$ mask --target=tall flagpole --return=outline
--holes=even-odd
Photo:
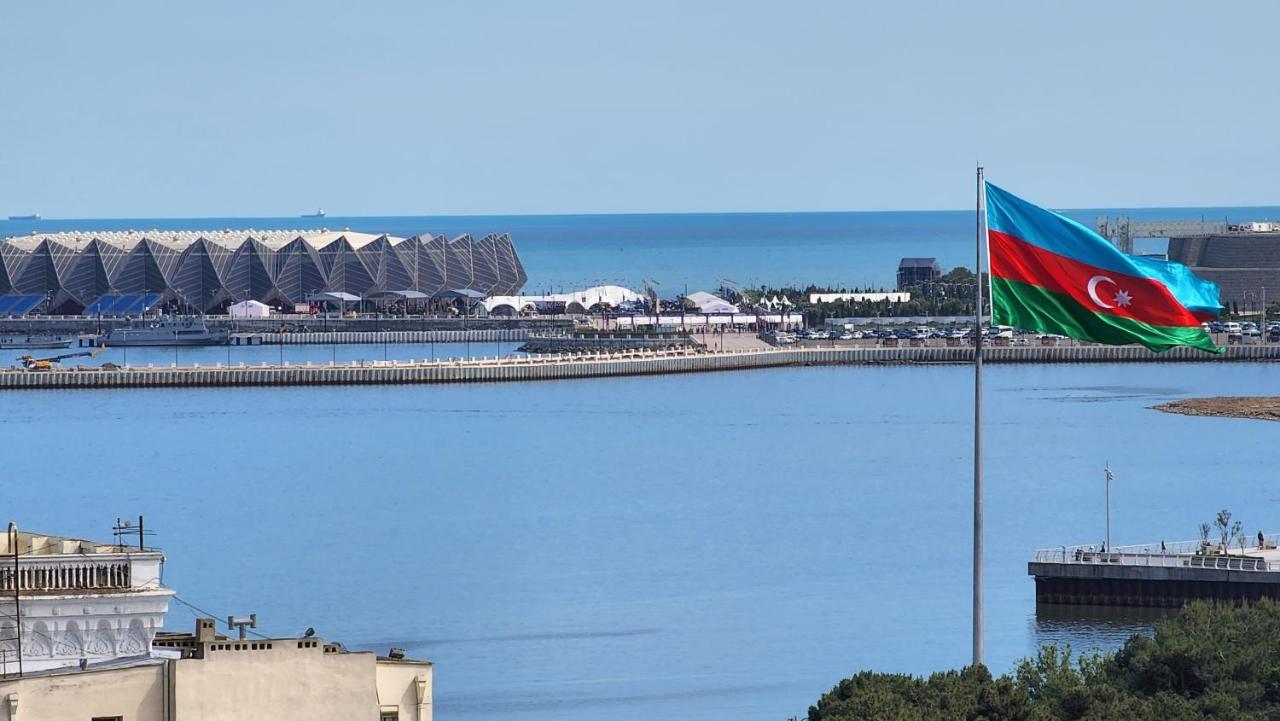
[[[977,189],[975,227],[976,242],[975,283],[975,342],[974,377],[975,401],[974,438],[973,537],[972,664],[976,666],[983,665],[984,650],[983,547],[983,477],[982,414],[983,402],[982,383],[983,349],[982,314],[983,299],[982,266],[982,250],[986,240],[985,195],[983,169],[980,165],[977,169]]]

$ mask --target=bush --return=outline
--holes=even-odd
[[[1192,603],[1175,618],[1158,624],[1154,637],[1134,635],[1117,652],[1074,658],[1070,650],[1043,646],[1035,657],[1020,662],[1012,674],[994,679],[983,666],[934,674],[926,680],[906,675],[863,672],[842,681],[809,709],[809,721],[1105,721],[1113,719],[1128,721],[1260,721],[1280,718],[1280,603],[1266,601],[1243,607]]]

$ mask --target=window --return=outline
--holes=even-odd
[[[380,712],[380,721],[399,721],[399,716],[398,711],[388,711],[384,710]]]
[[[123,716],[117,716],[101,717],[95,716],[97,717],[92,717],[91,721],[123,721]]]

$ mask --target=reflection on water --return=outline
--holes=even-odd
[[[1178,609],[1158,608],[1090,606],[1038,603],[1031,624],[1031,634],[1034,645],[1056,644],[1060,647],[1069,647],[1078,654],[1114,651],[1135,634],[1152,635],[1156,623],[1176,616]]]

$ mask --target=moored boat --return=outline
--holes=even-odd
[[[130,326],[112,329],[104,336],[102,343],[109,347],[148,346],[190,346],[223,345],[229,342],[229,332],[225,330],[210,331],[202,318],[194,317],[162,317],[136,322]]]
[[[0,335],[0,349],[54,349],[70,347],[73,341],[73,336],[66,334],[44,334],[6,333]]]

